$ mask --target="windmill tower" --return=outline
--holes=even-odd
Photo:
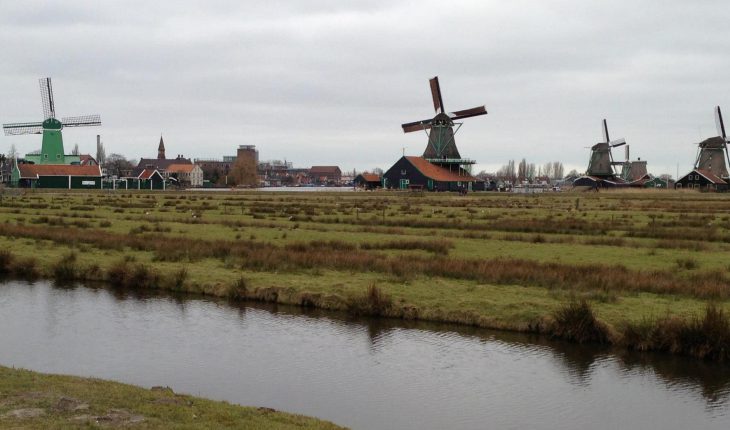
[[[698,144],[698,154],[695,162],[694,169],[708,172],[722,179],[728,180],[729,175],[727,165],[730,164],[730,159],[728,153],[728,140],[720,107],[716,105],[715,112],[715,120],[718,133],[718,136],[706,139]]]
[[[616,176],[613,165],[623,165],[623,162],[614,162],[613,157],[611,152],[612,148],[618,147],[627,144],[623,138],[612,141],[611,142],[606,119],[602,120],[603,141],[596,144],[591,147],[591,154],[586,175],[602,178],[613,178]]]
[[[468,166],[475,164],[474,160],[462,158],[455,144],[454,136],[463,124],[457,121],[466,118],[488,114],[484,106],[449,113],[445,112],[438,78],[437,76],[429,80],[434,109],[436,114],[433,118],[404,124],[402,126],[404,133],[424,130],[428,137],[428,143],[423,158],[432,163],[453,170],[457,170],[463,166]]]
[[[65,117],[60,120],[56,117],[54,97],[50,78],[39,79],[44,118],[43,122],[31,122],[4,124],[3,128],[6,136],[32,134],[42,134],[42,146],[40,154],[26,157],[39,164],[67,164],[63,146],[62,131],[63,127],[74,127],[101,126],[100,115],[91,115],[71,117]]]

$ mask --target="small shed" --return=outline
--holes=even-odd
[[[356,176],[353,182],[357,186],[362,188],[369,189],[369,190],[382,187],[382,180],[379,175],[365,172]]]

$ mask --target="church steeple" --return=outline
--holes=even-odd
[[[158,159],[166,159],[165,152],[165,148],[162,136],[161,135],[158,149]]]

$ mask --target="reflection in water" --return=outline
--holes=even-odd
[[[168,385],[178,390],[244,404],[262,405],[322,417],[355,428],[591,428],[663,427],[725,428],[730,415],[730,369],[726,366],[666,355],[633,353],[553,341],[537,336],[437,323],[360,318],[314,309],[251,303],[239,303],[151,291],[120,290],[97,285],[85,287],[7,282],[0,286],[0,364],[26,367],[41,371],[102,377],[146,386]]]
[[[632,352],[606,346],[592,345],[578,345],[569,342],[552,340],[540,335],[488,330],[476,327],[441,323],[380,318],[352,317],[346,314],[301,307],[256,303],[229,303],[230,306],[235,306],[242,310],[251,306],[281,315],[301,315],[316,319],[322,319],[347,325],[355,325],[365,329],[371,350],[376,353],[383,348],[382,343],[387,343],[393,333],[404,330],[418,330],[437,333],[448,333],[485,342],[499,341],[525,349],[548,351],[556,363],[565,370],[563,374],[570,383],[584,386],[590,384],[594,367],[601,363],[616,363],[626,373],[651,373],[661,378],[668,388],[677,386],[691,389],[702,395],[709,407],[720,407],[730,402],[730,368],[720,364],[665,354]]]

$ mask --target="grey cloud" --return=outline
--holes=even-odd
[[[730,30],[726,29],[730,11],[721,1],[680,2],[676,1],[517,1],[458,1],[445,8],[442,2],[431,1],[109,2],[0,2],[0,41],[4,47],[6,61],[0,63],[0,121],[32,120],[40,111],[36,78],[52,75],[60,113],[66,114],[101,113],[105,125],[100,129],[109,152],[123,152],[130,156],[152,156],[161,131],[172,153],[209,157],[232,153],[238,144],[257,144],[262,158],[285,158],[303,166],[321,163],[338,163],[344,168],[388,167],[406,146],[407,153],[420,154],[425,144],[423,134],[402,134],[398,124],[431,115],[427,78],[439,74],[448,110],[486,104],[491,115],[468,120],[456,138],[462,153],[492,170],[509,159],[524,157],[539,163],[555,159],[584,169],[588,146],[600,138],[599,120],[606,116],[614,134],[626,137],[634,154],[649,160],[650,172],[687,170],[695,157],[693,143],[714,133],[712,106],[730,103],[728,84]],[[95,129],[77,129],[64,134],[66,140],[92,152]],[[39,146],[32,136],[4,137],[6,148],[13,142],[23,151]]]

